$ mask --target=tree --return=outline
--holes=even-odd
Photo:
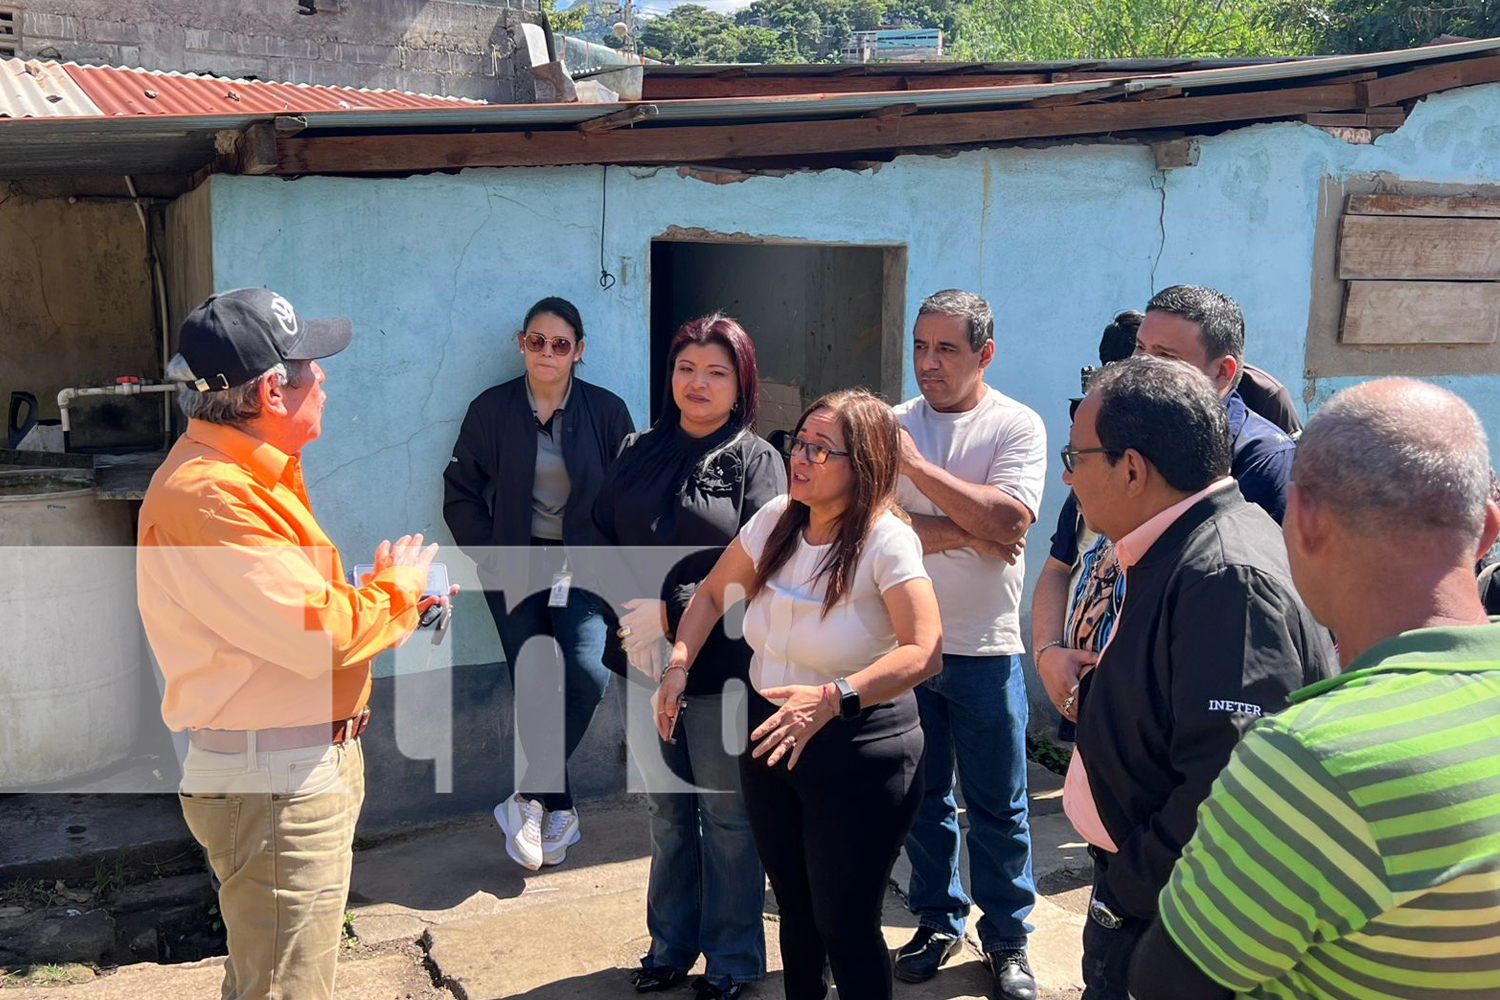
[[[1444,34],[1481,38],[1500,35],[1500,0],[1281,0],[1276,11],[1280,23],[1291,30],[1305,33],[1313,39],[1313,49],[1318,52],[1351,53],[1402,49],[1425,44]]]
[[[854,30],[865,31],[876,30],[882,25],[885,14],[885,6],[882,0],[853,0],[849,9],[849,18]]]
[[[1272,56],[1296,54],[1307,43],[1287,21],[1276,16],[1272,6],[1284,0],[975,0],[958,13],[954,51],[958,58],[979,61],[1025,61],[1114,58]]]
[[[644,20],[640,33],[640,47],[647,56],[685,63],[706,62],[736,62],[741,58],[742,46],[735,23],[731,18],[698,5],[684,4],[673,9],[670,14]]]
[[[577,36],[583,33],[586,7],[582,0],[578,0],[565,10],[559,10],[557,6],[558,0],[542,0],[542,10],[547,16],[549,24],[554,32]]]

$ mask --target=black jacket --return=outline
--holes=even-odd
[[[637,596],[658,596],[665,602],[669,627],[674,634],[690,598],[745,523],[767,502],[786,491],[786,462],[774,448],[750,430],[728,426],[705,438],[691,438],[675,425],[658,425],[630,438],[610,470],[593,512],[601,544],[608,546],[669,547],[680,557],[670,565],[651,566],[643,579],[646,560],[636,552],[623,552],[629,565],[619,567],[611,576],[615,579],[637,578]],[[707,638],[687,679],[687,696],[718,694],[731,677],[747,682],[751,651],[743,639],[729,639],[720,620]]]
[[[1281,533],[1264,510],[1245,501],[1236,490],[1224,490],[1204,499],[1185,512],[1127,573],[1126,596],[1111,639],[1099,663],[1081,684],[1077,742],[1101,821],[1120,851],[1100,852],[1099,899],[1119,914],[1150,919],[1172,868],[1195,829],[1196,813],[1244,730],[1258,718],[1284,708],[1290,692],[1338,672],[1332,640],[1303,605],[1292,584]]]
[[[444,518],[458,545],[485,570],[484,547],[528,545],[531,535],[533,486],[538,432],[522,376],[486,390],[470,404],[444,476]],[[607,470],[625,438],[635,430],[627,408],[618,395],[574,377],[567,406],[560,411],[561,450],[571,489],[563,517],[564,545],[587,546],[594,540],[592,509]]]

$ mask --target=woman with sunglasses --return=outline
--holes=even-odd
[[[827,995],[826,969],[830,966],[841,997],[880,1000],[892,997],[892,965],[880,927],[888,878],[920,803],[923,738],[912,688],[941,669],[939,611],[916,534],[894,505],[899,465],[899,426],[888,405],[864,390],[845,390],[820,398],[804,413],[787,445],[791,456],[789,493],[770,502],[746,524],[696,591],[679,625],[653,706],[663,739],[678,725],[679,697],[696,673],[701,650],[734,594],[749,594],[743,631],[752,649],[749,744],[739,763],[751,828],[779,905],[785,992],[788,1000],[820,1000]]]
[[[724,549],[753,515],[787,489],[783,458],[755,432],[759,390],[755,350],[749,337],[735,320],[716,313],[684,324],[671,341],[662,416],[650,429],[630,439],[608,475],[593,513],[602,542],[618,546],[669,546],[690,551],[658,580],[643,581],[658,598],[625,601],[619,637],[638,676],[655,685],[665,661],[663,636],[672,633],[692,595]],[[683,691],[689,705],[669,743],[659,744],[663,760],[637,758],[647,780],[651,822],[652,861],[647,898],[647,923],[652,942],[633,978],[637,993],[657,992],[677,985],[702,954],[706,973],[695,983],[698,1000],[732,1000],[766,972],[763,915],[764,878],[741,795],[737,753],[725,749],[726,742],[745,745],[743,692],[748,684],[750,646],[715,626],[705,638],[697,669]]]
[[[517,738],[526,758],[526,772],[515,776],[515,792],[494,809],[511,858],[528,870],[561,863],[581,833],[565,765],[582,739],[608,684],[612,610],[592,595],[572,586],[564,546],[586,546],[593,542],[592,508],[608,467],[634,424],[621,398],[576,376],[585,348],[583,323],[576,307],[565,299],[550,296],[530,307],[515,343],[526,367],[523,375],[485,391],[470,404],[445,475],[444,517],[457,542],[476,560],[515,692]],[[551,643],[527,643],[538,636],[551,638]],[[552,749],[562,742],[563,759]]]

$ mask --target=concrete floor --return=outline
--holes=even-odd
[[[587,1000],[630,996],[628,973],[646,947],[645,894],[649,857],[646,810],[640,797],[626,796],[581,807],[583,838],[561,866],[534,873],[523,871],[506,857],[500,832],[490,817],[436,829],[362,851],[357,855],[350,902],[360,943],[341,960],[338,993],[350,1000],[496,1000],[505,996],[539,1000]],[[1034,869],[1042,890],[1034,916],[1031,957],[1045,1000],[1075,1000],[1079,995],[1080,938],[1087,890],[1078,887],[1089,860],[1060,808],[1060,778],[1032,766]],[[221,961],[177,966],[133,966],[80,985],[47,988],[23,986],[10,996],[57,1000],[125,1000],[215,996]],[[965,950],[933,980],[918,987],[897,983],[897,996],[914,1000],[977,1000],[988,996],[988,977],[972,934]],[[775,900],[768,899],[766,926],[770,977],[745,996],[780,997]],[[915,923],[893,885],[885,909],[885,935],[893,948],[907,940]],[[908,870],[903,855],[893,878],[894,885],[904,886]],[[686,989],[665,995],[691,996]]]

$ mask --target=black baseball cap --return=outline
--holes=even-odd
[[[249,382],[281,362],[314,360],[329,357],[345,349],[352,339],[352,324],[348,318],[300,319],[288,299],[265,288],[242,288],[213,295],[193,310],[185,320],[180,331],[179,352],[197,378],[192,385],[200,391],[221,391]]]

